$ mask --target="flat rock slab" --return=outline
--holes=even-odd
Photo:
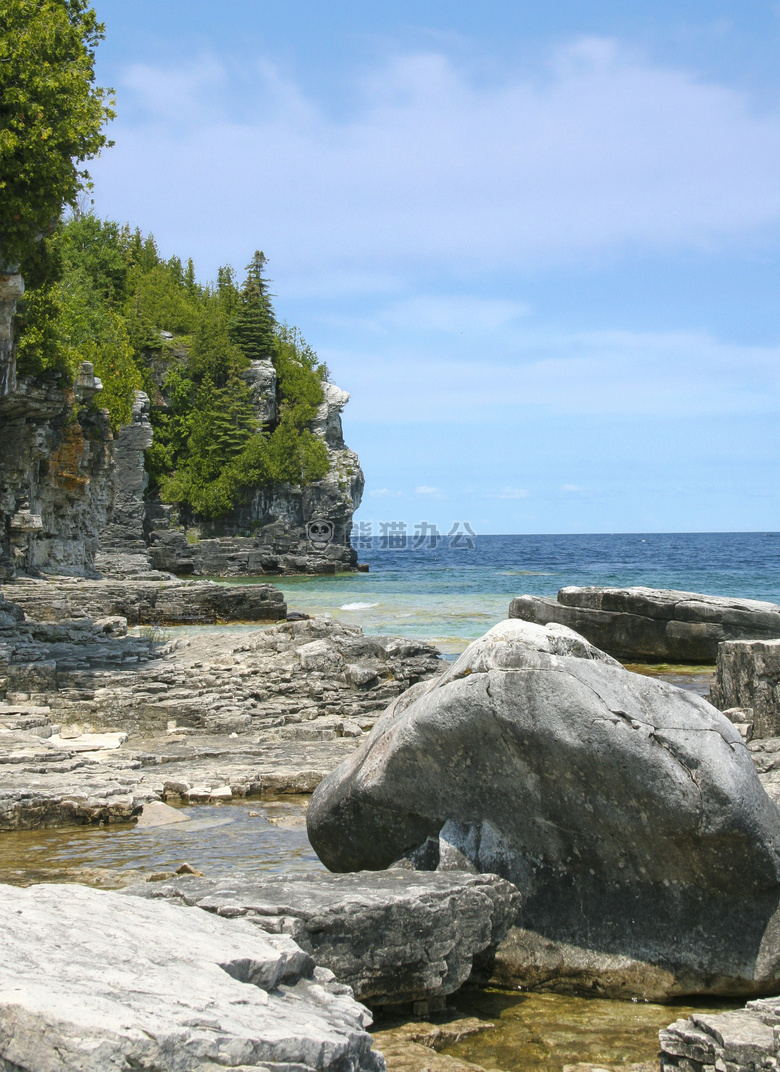
[[[352,720],[381,712],[392,699],[414,683],[440,673],[445,668],[435,647],[424,642],[389,636],[364,636],[359,628],[324,619],[291,622],[254,629],[166,636],[118,636],[105,632],[89,619],[56,623],[14,622],[4,628],[0,621],[0,696],[22,696],[31,704],[50,707],[51,721],[92,731],[118,729],[136,733],[164,729],[169,725],[220,733],[275,726],[291,734],[299,724],[326,716]]]
[[[539,624],[559,623],[575,630],[601,649],[622,660],[692,664],[717,662],[718,644],[726,640],[780,638],[780,606],[774,603],[644,587],[608,588],[570,586],[561,589],[556,599],[526,595],[511,600],[508,616]]]
[[[285,618],[287,610],[282,593],[271,584],[227,585],[203,581],[123,579],[115,580],[94,580],[76,578],[51,580],[20,580],[5,587],[5,596],[18,605],[32,620],[54,622],[82,615],[95,619],[115,615],[124,616],[130,624],[211,624],[221,621],[278,621]]]
[[[383,1072],[385,1060],[371,1050],[370,1015],[355,1000],[287,936],[265,934],[245,921],[227,921],[201,912],[78,886],[49,885],[24,888],[0,886],[0,916],[3,938],[0,954],[0,1065],[18,1072],[106,1072],[130,1069],[153,1069],[157,1072],[215,1072],[219,1069],[336,1070]]]
[[[310,842],[324,864],[334,872],[385,868],[403,855],[417,867],[495,872],[517,885],[523,899],[516,928],[535,937],[535,945],[512,932],[496,952],[495,974],[505,984],[535,985],[573,976],[597,992],[654,999],[693,993],[764,995],[780,988],[780,812],[765,793],[742,738],[731,722],[702,698],[655,679],[630,672],[568,628],[509,620],[491,629],[434,682],[419,684],[398,699],[352,756],[317,787],[306,815]]]
[[[144,749],[124,747],[101,753],[80,753],[49,747],[46,740],[23,741],[3,753],[4,738],[0,736],[0,831],[85,823],[130,821],[149,801],[161,800],[176,803],[207,803],[219,800],[289,793],[311,793],[321,780],[355,750],[356,740],[348,738],[319,741],[262,742],[238,738],[202,735],[179,742],[161,739],[147,741]]]
[[[308,873],[266,877],[233,874],[221,880],[185,876],[164,883],[142,884],[129,888],[128,893],[151,898],[171,898],[224,916],[247,918],[266,932],[288,934],[321,965],[333,971],[339,981],[351,986],[357,998],[376,1004],[419,1002],[453,993],[468,979],[475,958],[496,946],[507,933],[519,907],[519,895],[511,884],[495,876],[460,873],[426,873],[401,869],[351,874]]]
[[[697,1014],[686,1020],[681,1018],[659,1033],[662,1069],[679,1069],[685,1072],[708,1072],[713,1069],[729,1072],[767,1072],[780,1068],[780,997],[750,1001],[744,1009],[715,1014]]]

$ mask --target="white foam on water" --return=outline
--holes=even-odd
[[[342,605],[339,609],[344,610],[359,610],[377,607],[379,603],[354,602]]]

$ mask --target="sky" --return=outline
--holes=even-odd
[[[470,525],[476,533],[780,530],[780,14],[780,3],[760,0],[482,0],[373,1],[267,0],[93,0],[107,31],[97,57],[97,83],[116,88],[115,145],[90,165],[95,211],[153,233],[163,256],[193,257],[199,279],[212,281],[222,263],[242,271],[256,248],[266,253],[278,319],[296,325],[352,399],[344,412],[345,438],[361,459],[367,487],[355,521]]]

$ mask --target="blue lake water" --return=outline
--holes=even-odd
[[[430,639],[447,652],[458,652],[507,614],[510,599],[523,593],[554,596],[564,585],[630,586],[643,585],[780,602],[780,533],[622,534],[477,536],[470,546],[449,546],[445,539],[437,548],[387,549],[375,537],[371,548],[359,549],[360,560],[370,564],[370,573],[309,577],[281,577],[274,581],[284,592],[290,609],[326,615],[359,625],[368,633],[391,633]]]

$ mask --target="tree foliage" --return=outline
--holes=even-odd
[[[296,329],[276,323],[262,252],[255,254],[239,287],[231,267],[220,268],[216,287],[199,286],[191,260],[162,259],[153,237],[88,214],[75,216],[36,247],[38,286],[32,286],[19,304],[18,372],[34,376],[55,369],[71,377],[83,359],[92,362],[105,387],[100,402],[108,407],[115,430],[130,417],[134,392],[142,386],[151,397],[154,442],[145,459],[152,486],[165,498],[207,519],[221,518],[244,499],[252,488],[282,482],[306,484],[328,473],[328,450],[308,428],[323,397],[322,380],[327,371]],[[243,376],[253,360],[271,360],[277,372],[276,421],[263,429],[258,423],[252,393]]]
[[[104,28],[85,0],[3,0],[0,10],[0,218],[3,222],[0,256],[4,262],[22,262],[30,256],[40,235],[49,232],[60,216],[64,204],[75,205],[79,193],[89,181],[88,171],[78,166],[98,154],[107,143],[103,129],[106,122],[114,117],[112,91],[94,85],[95,48],[104,35]]]

